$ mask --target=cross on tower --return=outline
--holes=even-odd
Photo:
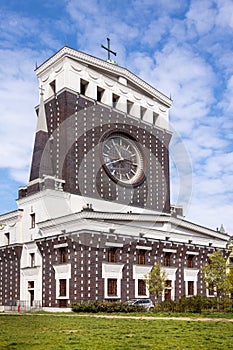
[[[46,90],[42,87],[44,86],[42,84],[39,88],[40,92],[40,95],[43,95],[43,91]]]
[[[110,60],[110,53],[111,53],[116,56],[116,52],[112,51],[110,48],[110,40],[108,37],[107,40],[108,46],[106,47],[103,45],[101,45],[101,47],[108,51],[108,60]]]

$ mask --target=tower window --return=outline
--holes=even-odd
[[[102,102],[103,95],[105,90],[99,87],[97,87],[97,100],[98,102]]]
[[[142,107],[141,105],[140,108],[140,119],[143,119],[146,112],[146,108]]]
[[[145,251],[143,250],[139,250],[138,255],[138,264],[144,265],[145,263]]]
[[[153,112],[153,124],[156,124],[157,120],[158,120],[159,114],[155,112]]]
[[[30,267],[34,267],[35,265],[35,253],[30,253]]]
[[[113,94],[112,97],[112,104],[113,108],[117,108],[117,105],[119,100],[119,96],[115,94]]]
[[[117,296],[117,279],[109,279],[107,280],[108,282],[107,288],[108,292],[108,296]]]
[[[56,94],[56,80],[53,81],[49,84],[52,92],[54,94]]]
[[[35,228],[35,213],[31,213],[33,214],[30,214],[31,218],[31,228]]]
[[[10,243],[10,233],[9,232],[4,234],[5,241],[5,245],[9,245]]]
[[[80,81],[80,92],[82,95],[86,95],[87,85],[88,87],[88,82],[82,79]]]
[[[128,100],[127,101],[127,114],[130,114],[133,106],[133,102],[132,102]]]

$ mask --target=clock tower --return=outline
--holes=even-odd
[[[47,188],[55,189],[59,187],[62,191],[71,195],[79,203],[78,198],[92,204],[96,210],[103,207],[107,211],[111,211],[113,206],[117,212],[123,208],[132,211],[142,210],[170,213],[169,160],[169,143],[171,136],[168,126],[168,111],[171,105],[171,100],[148,84],[126,69],[119,66],[114,63],[96,58],[68,47],[65,47],[35,70],[42,88],[42,97],[38,111],[38,125],[44,127],[37,127],[29,185],[19,191],[19,198],[33,194]]]

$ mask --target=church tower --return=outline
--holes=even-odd
[[[36,69],[41,92],[39,105],[36,109],[38,118],[31,167],[29,183],[19,189],[18,210],[0,216],[0,276],[0,310],[7,310],[20,304],[26,309],[68,308],[70,303],[91,300],[125,301],[134,298],[152,299],[144,278],[156,263],[162,264],[167,276],[167,288],[159,300],[178,299],[184,296],[211,296],[211,292],[205,284],[201,270],[208,261],[209,255],[217,249],[227,256],[227,242],[229,237],[225,232],[212,230],[185,220],[178,208],[171,213],[170,206],[169,161],[169,144],[171,136],[168,117],[171,100],[128,70],[117,65],[111,60],[105,61],[65,46]]]
[[[30,179],[28,186],[19,192],[19,198],[32,194],[48,187],[54,189],[58,181],[64,192],[84,198],[98,209],[104,203],[107,210],[112,204],[152,211],[170,213],[169,158],[169,143],[171,136],[168,125],[168,112],[171,105],[170,99],[127,70],[113,63],[96,58],[68,47],[65,47],[36,69],[42,93],[38,114],[38,124],[34,147]]]

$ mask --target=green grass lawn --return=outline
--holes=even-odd
[[[50,315],[23,314],[17,315],[12,315],[0,314],[0,349],[3,350],[23,349],[21,350],[34,349],[41,349],[45,350],[54,349],[62,349],[81,350],[90,349],[94,350],[143,349],[202,349],[206,350],[211,349],[218,350],[231,349],[233,344],[233,323],[220,321],[215,322],[168,320],[151,320],[137,319],[97,318],[88,316]]]

